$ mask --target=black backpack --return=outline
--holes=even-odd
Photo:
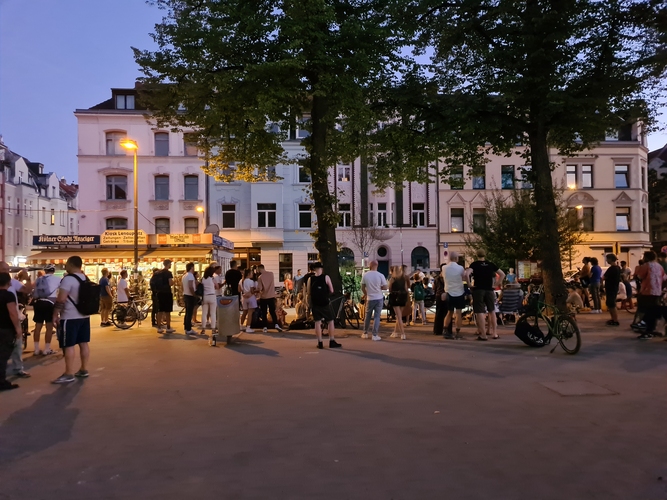
[[[310,292],[311,296],[312,304],[316,306],[325,306],[329,305],[329,299],[330,291],[328,286],[326,282],[326,275],[323,274],[319,276],[312,276],[309,281],[310,285]]]
[[[66,275],[75,278],[79,283],[79,302],[75,303],[70,296],[68,296],[69,300],[74,304],[77,310],[81,315],[88,316],[99,313],[100,295],[101,288],[99,284],[91,281],[87,278],[83,280],[75,274]]]
[[[550,343],[550,337],[545,336],[538,326],[529,322],[524,317],[518,321],[515,327],[515,335],[527,345],[533,347],[543,347]]]

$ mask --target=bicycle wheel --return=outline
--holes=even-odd
[[[571,316],[564,316],[559,318],[557,326],[557,333],[560,345],[566,353],[574,355],[580,350],[581,344],[580,331],[576,322]]]
[[[126,308],[122,306],[118,306],[111,312],[111,321],[117,328],[122,329],[128,329],[132,327],[137,321],[137,316],[135,308]]]
[[[345,311],[345,317],[347,322],[351,328],[356,329],[360,329],[360,322],[358,313],[356,313],[354,309],[350,304],[346,304],[344,309]]]

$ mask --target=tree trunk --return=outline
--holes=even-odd
[[[541,235],[539,250],[547,303],[557,305],[561,310],[566,311],[566,299],[567,295],[564,284],[559,244],[558,219],[550,163],[547,138],[547,129],[538,123],[528,134],[530,141],[532,172],[534,180],[534,193],[536,209],[540,223],[540,231]]]
[[[328,105],[326,97],[314,95],[312,99],[311,117],[312,133],[310,138],[311,144],[309,163],[312,185],[312,194],[318,227],[317,238],[315,245],[319,253],[325,274],[329,275],[336,293],[342,292],[342,283],[338,263],[338,253],[336,235],[337,220],[332,206],[334,198],[329,191],[328,180],[328,167],[323,161],[326,156],[327,128],[326,123],[322,122],[328,111]]]

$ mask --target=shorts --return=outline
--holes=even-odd
[[[612,309],[616,309],[616,300],[618,293],[618,286],[612,287],[607,285],[606,291],[606,295],[605,302],[607,309],[611,310]]]
[[[100,311],[105,311],[110,312],[113,306],[113,301],[111,296],[107,295],[105,296],[101,296],[100,299]]]
[[[481,314],[495,311],[495,292],[492,290],[473,290],[472,294],[473,298],[473,311],[477,314]]]
[[[48,300],[42,299],[38,299],[34,302],[33,307],[34,314],[33,317],[33,321],[40,324],[47,323],[52,323],[54,308],[54,303]]]
[[[330,304],[325,306],[314,305],[311,310],[314,320],[317,321],[323,320],[327,322],[335,320],[334,315],[331,305]]]
[[[402,291],[398,292],[393,290],[389,295],[389,307],[405,307],[408,300],[408,296],[407,292]]]
[[[632,287],[630,282],[625,282],[624,284],[625,286],[627,298],[629,301],[632,297],[633,291],[632,292]]]
[[[170,292],[159,292],[156,294],[157,300],[157,313],[169,313],[173,312],[173,294]]]
[[[447,311],[461,310],[467,306],[466,302],[465,295],[455,297],[447,294]]]
[[[57,337],[61,349],[69,347],[73,347],[78,344],[90,342],[90,336],[91,332],[90,325],[90,317],[85,318],[69,319],[61,319],[57,331]]]
[[[257,300],[257,299],[255,295],[251,295],[250,297],[246,298],[242,298],[241,305],[242,303],[242,308],[243,310],[254,309],[258,307]]]

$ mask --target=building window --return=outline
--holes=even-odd
[[[34,218],[33,207],[33,202],[31,199],[29,202],[29,206],[30,218]]]
[[[154,134],[154,144],[155,156],[159,156],[163,157],[165,156],[169,156],[169,134],[164,132],[159,132]]]
[[[373,207],[373,203],[370,203],[369,205],[368,220],[369,226],[371,226],[371,228],[374,224],[374,218]]]
[[[279,253],[279,281],[283,282],[288,274],[291,276],[293,272],[293,254],[289,253]]]
[[[198,147],[196,143],[189,142],[184,140],[184,156],[198,156],[199,152]]]
[[[20,238],[21,230],[18,228],[16,228],[16,240],[15,242],[16,246],[20,246]]]
[[[319,257],[318,253],[308,253],[307,255],[307,259],[309,263],[316,262],[319,260]]]
[[[642,190],[646,190],[646,169],[647,168],[643,167],[641,169],[641,186]]]
[[[616,207],[616,231],[631,231],[630,218],[630,207]]]
[[[473,189],[480,190],[484,190],[486,186],[485,185],[485,166],[484,169],[479,175],[473,175],[472,179],[472,183]]]
[[[66,223],[66,219],[65,212],[61,210],[60,213],[60,225],[64,227]]]
[[[16,203],[16,215],[20,216],[20,198],[17,198]]]
[[[51,209],[50,225],[55,225],[55,209]]]
[[[298,182],[301,183],[310,183],[311,181],[311,177],[309,173],[307,171],[306,167],[302,166],[298,166]]]
[[[185,234],[198,234],[199,232],[199,219],[197,218],[185,218],[184,221],[184,229]]]
[[[351,179],[351,167],[349,166],[338,166],[338,182],[349,182]]]
[[[169,175],[160,175],[154,177],[155,196],[155,200],[169,200],[170,193],[169,192]]]
[[[377,214],[377,227],[388,227],[387,210],[387,203],[378,203],[377,206],[378,209]]]
[[[106,200],[127,200],[127,177],[125,176],[111,175],[113,176],[107,176],[107,181],[106,183],[107,187]]]
[[[73,220],[75,219],[71,218],[70,219],[69,224],[69,228],[70,234],[73,234]]]
[[[276,228],[276,204],[266,203],[257,203],[258,219],[258,227],[263,228]]]
[[[425,219],[425,203],[412,203],[412,223],[413,227],[425,227],[426,224]]]
[[[299,210],[299,228],[312,228],[312,209],[311,205],[307,204],[299,204],[298,208]]]
[[[236,209],[236,205],[232,204],[222,204],[222,228],[236,228],[235,219]]]
[[[28,217],[27,202],[27,201],[24,197],[23,206],[24,217]]]
[[[351,227],[352,223],[351,210],[351,204],[339,204],[338,208],[339,216],[339,227]]]
[[[525,165],[520,168],[521,172],[522,179],[522,183],[521,185],[522,189],[533,189],[533,183],[529,180],[529,176],[532,170],[532,166],[530,165]]]
[[[629,177],[628,179],[629,165],[615,165],[615,187],[620,189],[629,187]]]
[[[156,218],[155,221],[155,230],[156,234],[170,234],[170,219],[168,218]]]
[[[594,231],[594,208],[590,207],[587,207],[582,209],[582,227],[583,231],[590,232]]]
[[[464,232],[464,208],[451,208],[451,232]]]
[[[486,227],[486,210],[483,208],[474,208],[473,211],[473,232],[477,233],[483,231]]]
[[[306,124],[309,120],[300,120],[297,124],[296,133],[296,137],[297,139],[301,139],[306,138],[310,136],[310,132],[306,129]]]
[[[463,170],[463,166],[458,166],[452,168],[450,172],[449,183],[450,181],[450,189],[455,190],[462,190],[464,187]]]
[[[7,199],[7,214],[9,215],[13,214],[12,213],[11,196],[8,196]]]
[[[126,136],[126,132],[107,132],[106,135],[106,155],[113,156],[120,155],[124,155],[127,153],[124,149],[120,144],[121,140]]]
[[[581,165],[581,174],[582,178],[581,181],[581,185],[583,189],[589,189],[593,188],[593,178],[592,165]]]
[[[514,166],[510,165],[505,165],[501,167],[501,189],[514,189],[515,185]]]
[[[45,207],[42,207],[42,224],[46,224],[47,220],[46,219],[46,211]]]
[[[647,221],[647,210],[648,209],[644,208],[642,210],[642,227],[643,232],[648,232]]]
[[[186,175],[184,178],[184,200],[199,200],[198,181],[198,175]]]
[[[566,184],[568,189],[577,189],[577,165],[567,165]]]
[[[135,109],[135,95],[116,95],[116,108],[121,110],[126,109],[130,110]]]
[[[106,220],[106,230],[124,230],[128,229],[128,220],[125,218],[110,218]]]

